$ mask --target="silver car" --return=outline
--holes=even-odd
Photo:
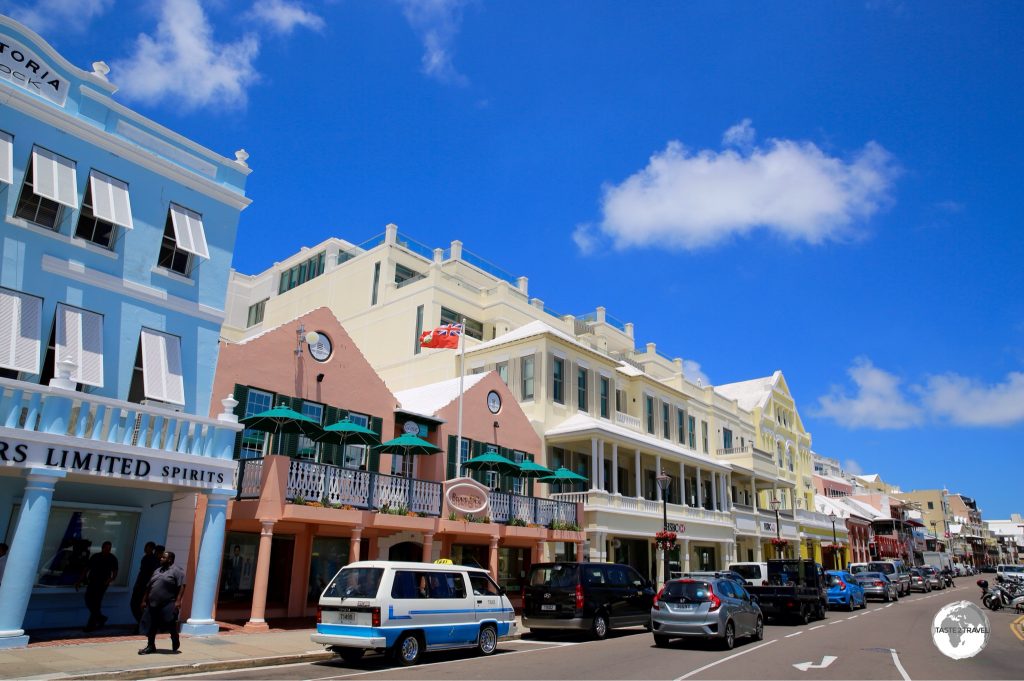
[[[880,598],[887,602],[895,601],[899,599],[899,591],[897,583],[890,580],[885,574],[878,572],[860,572],[855,575],[856,581],[864,588],[865,598]]]
[[[738,637],[751,637],[757,640],[763,639],[763,617],[756,600],[749,595],[743,586],[732,579],[724,578],[675,579],[668,582],[656,598],[651,613],[654,641],[656,646],[664,647],[674,638],[694,638],[715,639],[726,649],[732,649]]]

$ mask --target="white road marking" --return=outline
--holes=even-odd
[[[898,657],[896,649],[890,649],[891,654],[895,665],[897,669],[900,673],[903,681],[911,681],[909,676],[903,667]]]
[[[829,623],[832,624],[840,623],[845,620],[833,620]]]
[[[847,619],[851,620],[856,618],[860,616],[858,615],[853,615],[847,618]]]
[[[895,604],[891,603],[884,606],[885,608],[889,608],[893,606]]]
[[[818,629],[823,628],[827,625],[816,625],[818,626],[811,627],[810,630],[813,630],[811,631]]]
[[[785,636],[785,638],[790,638],[798,636],[802,634],[804,632],[796,632]]]
[[[813,662],[805,662],[793,664],[794,667],[801,671],[806,671],[809,669],[824,669],[831,665],[838,657],[826,655],[822,657],[822,662],[818,664],[814,664]]]
[[[523,643],[527,643],[533,645],[565,646],[569,646],[578,645],[583,642],[569,642],[547,641],[532,639],[521,639]]]
[[[710,668],[722,663],[762,648],[777,642],[777,639],[768,641],[756,646],[734,654],[703,666],[675,679],[674,681],[682,681]]]

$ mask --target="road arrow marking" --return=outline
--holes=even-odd
[[[791,665],[801,671],[806,671],[810,669],[823,669],[828,667],[838,658],[834,656],[825,655],[819,665],[809,661],[808,662],[796,663]]]

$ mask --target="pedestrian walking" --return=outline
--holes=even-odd
[[[142,624],[148,636],[147,646],[139,650],[137,654],[144,655],[156,652],[155,639],[160,630],[169,630],[173,651],[177,652],[180,646],[178,617],[185,588],[185,574],[181,567],[174,565],[175,556],[174,552],[164,552],[161,556],[159,566],[153,573],[149,581],[141,604],[144,609]]]
[[[118,560],[112,553],[112,545],[111,541],[105,541],[101,546],[101,551],[91,556],[88,561],[86,569],[80,580],[76,584],[76,591],[83,583],[86,585],[85,602],[90,614],[88,622],[84,630],[88,632],[103,626],[108,618],[101,613],[102,600],[109,586],[118,575]]]
[[[149,581],[153,573],[159,565],[161,555],[156,552],[157,547],[155,542],[150,541],[145,544],[143,556],[140,561],[140,567],[133,588],[130,605],[132,612],[137,624],[137,633],[142,633],[141,622],[143,611],[142,601]]]

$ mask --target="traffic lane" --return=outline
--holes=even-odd
[[[784,635],[777,644],[764,647],[755,654],[723,660],[713,666],[679,677],[689,679],[844,679],[853,678],[876,679],[1021,679],[1020,655],[1024,648],[1018,648],[1015,656],[1011,653],[1012,643],[1020,644],[1007,625],[999,628],[992,617],[993,631],[989,644],[979,656],[963,661],[954,661],[941,654],[931,641],[931,622],[937,612],[946,604],[962,600],[974,600],[977,587],[961,585],[953,589],[909,596],[891,604],[870,604],[868,609],[853,613],[830,612],[828,618]],[[819,668],[825,655],[837,658],[827,666]],[[815,666],[802,670],[792,665],[808,662]]]

